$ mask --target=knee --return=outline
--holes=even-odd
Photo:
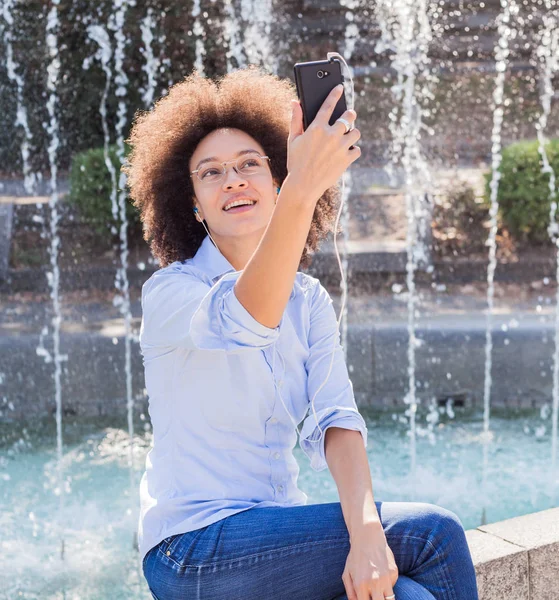
[[[425,519],[427,520],[433,531],[441,532],[443,535],[460,536],[464,535],[464,528],[460,519],[453,511],[437,505],[429,503],[420,503],[422,507],[422,512]]]

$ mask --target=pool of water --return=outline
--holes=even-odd
[[[97,600],[151,599],[134,546],[138,509],[137,489],[151,441],[151,430],[145,420],[136,422],[134,444],[134,469],[129,468],[129,439],[126,420],[64,420],[64,492],[58,486],[55,420],[30,425],[0,424],[0,599]],[[466,529],[557,506],[557,478],[551,470],[551,419],[549,406],[539,411],[493,411],[487,449],[487,470],[483,478],[483,414],[455,408],[454,412],[440,408],[435,420],[419,411],[416,417],[416,475],[411,472],[409,421],[404,412],[361,409],[369,428],[368,455],[376,501],[417,501],[434,503],[456,512]],[[301,467],[299,485],[313,503],[339,501],[336,485],[328,470],[318,473],[311,470],[305,456],[297,445],[294,452]]]

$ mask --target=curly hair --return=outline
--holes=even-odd
[[[291,99],[297,99],[296,86],[290,81],[265,72],[254,64],[217,78],[215,82],[199,75],[196,69],[181,81],[170,87],[167,95],[160,98],[149,111],[136,111],[127,143],[131,148],[127,161],[121,168],[126,175],[131,200],[140,213],[144,238],[161,267],[193,257],[206,235],[205,229],[195,218],[193,211],[194,190],[188,168],[191,157],[200,141],[212,131],[222,128],[240,129],[258,141],[270,159],[269,163],[273,178],[281,185],[287,176],[287,146],[291,117]],[[312,260],[310,255],[334,228],[340,194],[339,184],[325,190],[317,203],[299,268],[307,268]]]

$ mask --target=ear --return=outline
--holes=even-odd
[[[200,222],[204,221],[203,220],[202,216],[201,218],[200,207],[195,203],[197,202],[193,201],[193,214],[196,220]],[[194,212],[194,209],[197,209],[197,212]]]

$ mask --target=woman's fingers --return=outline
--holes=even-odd
[[[345,134],[347,135],[352,130],[351,127],[355,121],[357,116],[356,112],[353,110],[347,110],[342,114],[340,118],[342,118],[347,121],[350,125],[350,130]],[[336,120],[331,127],[337,127],[341,129],[342,133],[345,133],[346,126],[342,121]]]
[[[345,135],[344,142],[346,143],[348,148],[349,148],[349,146],[353,144],[361,138],[361,133],[359,129],[355,128],[346,133]]]
[[[346,590],[347,600],[358,600],[357,594],[352,581],[351,576],[347,568],[342,575],[342,580],[344,584],[345,590]]]
[[[311,125],[314,123],[318,126],[324,126],[328,125],[333,112],[343,92],[343,86],[333,88],[322,105]]]
[[[297,137],[304,133],[303,122],[303,116],[302,109],[299,102],[293,99],[291,103],[292,112],[292,116],[290,126],[290,130],[288,140],[290,142]]]
[[[299,186],[306,189],[306,194],[318,200],[325,190],[334,185],[343,173],[362,153],[358,147],[348,150],[360,137],[360,131],[351,127],[358,116],[354,110],[346,110],[342,116],[351,126],[346,134],[346,126],[339,121],[330,126],[329,121],[343,90],[334,88],[330,93],[313,121],[303,134],[301,125],[302,111],[300,104],[293,103],[292,118],[288,140],[288,151],[287,161],[288,173],[298,180]]]

